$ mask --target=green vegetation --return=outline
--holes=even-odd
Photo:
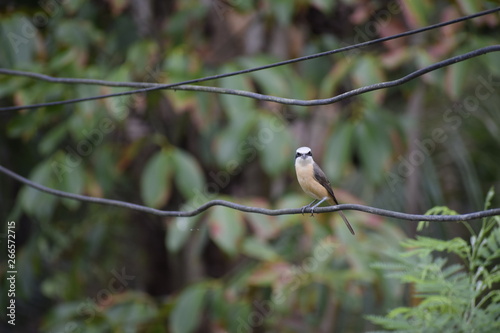
[[[432,223],[415,238],[417,224],[351,211],[345,212],[357,233],[353,238],[337,214],[301,215],[270,217],[215,207],[194,218],[161,218],[123,209],[63,199],[35,191],[0,173],[0,234],[6,233],[8,221],[15,221],[17,282],[16,299],[17,329],[32,332],[242,332],[364,332],[434,317],[437,325],[486,325],[498,312],[495,289],[497,260],[498,230],[495,218],[482,223]],[[164,90],[115,98],[11,112],[0,112],[0,164],[43,185],[78,194],[114,199],[166,210],[188,210],[217,198],[252,206],[271,208],[298,208],[310,202],[296,183],[293,167],[294,149],[307,144],[331,181],[339,202],[358,203],[415,214],[442,207],[462,213],[481,210],[487,190],[500,184],[500,111],[500,55],[497,51],[443,68],[400,86],[364,94],[334,104],[312,107],[282,105],[238,96],[179,90]],[[242,1],[151,0],[63,1],[6,0],[0,4],[0,67],[62,77],[145,82],[170,83],[268,64],[391,35],[499,6],[496,1],[354,1],[350,0]],[[236,89],[296,99],[328,98],[362,86],[396,79],[430,64],[498,42],[498,13],[418,35],[287,66],[201,83],[205,86]],[[0,107],[57,101],[125,91],[129,88],[46,82],[26,77],[0,74]],[[0,279],[0,317],[5,318],[6,278]],[[412,308],[409,281],[422,301]],[[492,207],[499,207],[499,197],[490,198]],[[372,266],[383,261],[382,270]],[[386,276],[385,267],[395,274]]]
[[[463,222],[471,232],[470,243],[461,238],[446,240],[417,236],[417,239],[407,239],[402,244],[407,251],[390,255],[394,257],[392,262],[375,264],[374,267],[381,269],[400,282],[411,284],[415,292],[413,296],[418,304],[412,307],[398,307],[392,310],[384,317],[368,316],[369,319],[392,332],[496,332],[500,330],[500,291],[497,286],[500,281],[500,267],[498,263],[500,256],[500,218],[484,218],[480,231],[476,234],[469,223]],[[443,214],[454,214],[452,210],[444,209]],[[444,252],[454,254],[456,257],[443,256]],[[487,200],[487,207],[493,194],[492,190]]]

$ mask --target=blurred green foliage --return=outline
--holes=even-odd
[[[461,212],[481,209],[484,193],[499,182],[499,54],[491,53],[428,74],[398,87],[372,92],[332,105],[313,107],[284,106],[235,96],[173,90],[0,114],[0,163],[40,184],[69,192],[116,199],[168,210],[192,209],[212,199],[221,198],[253,206],[279,208],[300,207],[309,202],[296,183],[293,170],[294,149],[307,144],[334,184],[340,202],[358,202],[389,209],[418,213],[437,205]],[[385,258],[385,254],[403,252],[400,241],[415,233],[415,224],[391,221],[357,212],[346,212],[358,234],[354,239],[336,215],[264,217],[218,207],[193,218],[159,218],[115,208],[81,203],[51,196],[23,186],[2,175],[0,179],[0,221],[16,220],[18,285],[17,296],[19,327],[28,332],[158,332],[345,331],[360,332],[376,328],[370,321],[359,320],[365,314],[380,315],[409,301],[406,288],[370,265]],[[318,1],[132,1],[57,1],[46,2],[27,1],[0,3],[0,66],[61,77],[169,83],[257,66],[366,41],[494,7],[496,1]],[[431,32],[333,56],[209,82],[202,84],[298,99],[327,98],[361,86],[398,78],[442,59],[498,42],[498,13]],[[91,85],[52,84],[23,77],[0,75],[0,106],[21,105],[92,96],[125,90]],[[432,224],[423,232],[446,239],[468,234],[462,226]],[[2,305],[8,299],[2,292]]]
[[[393,332],[497,332],[500,328],[500,292],[497,287],[500,280],[500,267],[498,263],[500,256],[500,218],[483,218],[482,227],[476,235],[469,222],[463,222],[471,231],[470,243],[461,238],[443,240],[427,237],[420,237],[404,240],[403,246],[407,251],[393,254],[393,262],[379,263],[372,266],[386,271],[389,276],[397,279],[401,283],[408,283],[414,286],[414,307],[399,307],[392,310],[384,317],[378,316],[367,316],[370,320]],[[489,206],[493,194],[492,190],[485,206]],[[446,257],[436,254],[447,252]],[[454,213],[448,210],[442,213]],[[452,258],[449,254],[456,255]]]

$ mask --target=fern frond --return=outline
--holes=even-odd
[[[434,332],[438,333],[449,332],[500,332],[500,290],[491,289],[500,282],[500,265],[497,264],[500,257],[500,218],[495,217],[483,220],[482,227],[476,235],[468,223],[463,222],[471,233],[470,243],[460,238],[445,240],[419,236],[415,239],[406,239],[401,245],[408,250],[403,253],[389,255],[390,262],[374,264],[370,267],[381,269],[389,276],[396,278],[402,283],[412,283],[414,292],[413,296],[421,300],[415,307],[399,307],[389,312],[385,317],[377,316],[367,316],[369,320],[391,332]],[[450,264],[446,256],[439,256],[439,252],[454,253],[463,260],[460,264]],[[452,214],[455,212],[445,207],[436,207],[428,212],[432,214]],[[492,188],[487,196],[485,207],[489,207],[493,192]]]
[[[500,257],[500,228],[496,227],[490,233],[478,246],[477,255],[475,259],[479,261],[473,261],[473,264],[478,265],[485,266],[489,264]]]
[[[465,260],[469,258],[470,254],[470,248],[468,243],[464,240],[460,238],[455,238],[451,240],[441,240],[429,237],[417,236],[417,239],[408,239],[402,242],[402,247],[412,249],[403,255],[406,256],[412,256],[414,255],[427,256],[431,255],[432,252],[437,251],[441,252],[445,251],[457,254],[460,257]]]

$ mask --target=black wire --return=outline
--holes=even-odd
[[[184,88],[181,90],[193,90],[225,94],[230,94],[289,105],[310,106],[330,104],[358,95],[368,92],[396,86],[403,84],[427,73],[468,59],[492,52],[496,52],[500,51],[500,45],[494,45],[485,47],[460,55],[438,62],[434,64],[415,71],[399,79],[375,84],[354,89],[339,95],[329,98],[324,99],[306,100],[290,99],[237,90],[222,88],[196,86],[178,86]],[[0,112],[12,111],[26,109],[33,109],[41,107],[67,104],[79,102],[126,95],[159,89],[165,85],[157,85],[157,86],[136,90],[119,93],[68,100],[35,104],[31,105],[0,108]]]
[[[260,214],[272,216],[298,214],[302,214],[302,208],[280,209],[275,210],[256,207],[246,206],[222,200],[212,200],[191,211],[165,211],[117,200],[93,197],[70,193],[47,187],[31,181],[8,169],[0,165],[0,172],[1,172],[18,181],[38,190],[60,197],[86,202],[130,209],[146,213],[165,217],[169,216],[174,217],[190,217],[198,215],[205,211],[209,208],[215,206],[223,206],[244,212]],[[459,215],[425,215],[409,214],[361,205],[355,204],[343,204],[335,206],[319,207],[314,210],[315,213],[320,213],[333,212],[342,210],[353,210],[365,212],[371,214],[405,220],[414,221],[453,222],[471,220],[500,215],[500,208],[492,209]],[[306,208],[305,212],[310,214],[310,208]]]
[[[113,97],[170,88],[183,85],[228,77],[312,59],[371,45],[397,38],[403,37],[441,27],[499,11],[500,7],[490,10],[399,34],[316,54],[275,63],[259,67],[222,74],[170,84],[162,85],[124,92],[98,96],[24,106],[0,108],[0,111],[9,111],[73,103],[104,98]],[[211,207],[218,205],[246,212],[270,215],[301,214],[303,209],[283,209],[275,210],[245,206],[222,200],[213,200],[191,211],[164,211],[122,201],[92,197],[70,193],[46,187],[31,181],[1,166],[0,171],[9,176],[35,189],[57,196],[87,202],[101,204],[131,209],[155,215],[164,216],[191,217],[199,214]],[[315,208],[316,213],[332,212],[340,210],[356,210],[383,216],[415,221],[462,221],[500,215],[500,209],[493,209],[460,215],[424,215],[408,214],[366,206],[353,204],[343,204],[343,205]],[[315,104],[296,104],[300,105],[314,105],[331,103],[355,95],[400,84],[436,69],[483,54],[500,50],[500,45],[493,45],[445,60],[414,72],[398,80],[381,83],[356,89],[344,94],[326,100],[301,101],[307,103],[317,103]],[[76,79],[57,79],[41,74],[31,73],[31,77],[63,83],[68,83]],[[85,80],[87,84],[102,84],[102,80]],[[277,97],[266,96],[275,100]],[[305,212],[311,212],[308,208]],[[4,69],[5,74],[9,71]],[[13,70],[11,74],[16,75]]]
[[[307,56],[296,58],[262,66],[233,72],[209,76],[202,78],[195,79],[169,84],[162,85],[129,91],[104,95],[53,102],[43,103],[24,106],[8,107],[0,108],[0,111],[12,111],[26,109],[30,109],[42,107],[74,103],[99,99],[122,96],[132,94],[170,88],[182,85],[196,83],[233,76],[257,71],[317,58],[371,45],[398,38],[404,37],[442,27],[489,14],[500,11],[500,7],[491,9],[452,20],[405,32],[396,35],[385,37],[348,46],[338,49],[323,52]]]
[[[441,61],[432,65],[419,69],[399,79],[375,84],[355,89],[336,96],[324,99],[305,100],[285,98],[267,95],[245,91],[213,87],[188,85],[176,86],[175,89],[184,90],[236,95],[244,97],[290,105],[309,106],[329,104],[364,93],[385,88],[396,86],[405,83],[434,70],[448,66],[465,60],[492,52],[496,52],[500,51],[500,45],[494,45],[485,47]],[[4,69],[0,69],[0,73],[7,73],[12,75],[25,76],[31,77],[51,82],[57,82],[89,84],[97,84],[106,86],[121,87],[141,86],[144,87],[157,87],[162,85],[155,83],[133,82],[116,82],[100,80],[86,79],[56,78],[41,74],[11,70]],[[0,111],[11,111],[18,109],[34,108],[47,105],[53,103],[66,104],[75,100],[67,100],[60,102],[52,102],[26,106],[11,107],[0,109]],[[101,98],[103,96],[97,96],[93,99]]]

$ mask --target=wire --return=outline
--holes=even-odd
[[[164,217],[190,217],[198,215],[202,213],[211,207],[216,206],[222,206],[245,212],[274,216],[283,215],[302,214],[302,208],[280,209],[275,210],[257,207],[246,206],[223,200],[212,200],[191,211],[170,211],[160,210],[140,205],[117,200],[93,197],[70,193],[50,188],[34,182],[0,165],[0,172],[1,172],[18,181],[38,190],[60,197],[86,202],[125,208]],[[356,204],[342,204],[337,206],[319,207],[314,210],[315,213],[322,213],[349,210],[361,211],[366,213],[404,220],[415,221],[452,222],[471,220],[487,217],[500,215],[500,208],[492,209],[459,215],[425,215],[409,214],[367,206]],[[309,213],[311,208],[307,208],[304,212]]]
[[[243,91],[213,87],[189,86],[188,84],[234,76],[317,58],[371,45],[382,42],[415,34],[500,11],[500,7],[493,9],[399,34],[324,52],[248,69],[169,84],[140,83],[128,82],[112,82],[100,80],[84,79],[56,78],[47,75],[4,69],[0,69],[0,73],[25,76],[57,83],[74,83],[104,85],[116,87],[144,87],[141,89],[99,96],[13,107],[0,108],[0,111],[11,111],[25,109],[31,109],[46,106],[59,105],[120,96],[163,89],[193,90],[231,94],[288,104],[308,106],[333,103],[349,97],[371,91],[402,84],[431,71],[468,59],[491,52],[500,51],[500,45],[489,46],[461,55],[453,57],[413,72],[397,80],[385,82],[359,88],[331,98],[314,100],[298,100],[282,98]],[[60,197],[86,202],[120,207],[160,216],[191,217],[200,214],[213,206],[223,206],[245,212],[269,215],[273,216],[303,213],[301,208],[271,210],[263,208],[246,206],[222,200],[212,200],[191,211],[165,211],[117,200],[93,197],[70,193],[51,188],[35,183],[0,165],[1,172],[35,189]],[[413,221],[439,221],[443,222],[462,221],[500,215],[500,208],[459,215],[420,215],[403,213],[355,204],[344,204],[335,206],[315,208],[316,213],[332,212],[342,210],[355,210],[377,215]],[[309,208],[304,212],[310,212]]]
[[[313,59],[375,44],[398,38],[404,37],[457,23],[463,21],[500,11],[500,7],[469,15],[463,17],[398,34],[348,46],[341,48],[302,57],[295,58],[258,67],[227,73],[214,75],[170,84],[163,84],[130,91],[103,95],[90,97],[44,103],[22,106],[8,107],[0,108],[0,111],[11,111],[67,104],[120,96],[163,89],[167,89],[189,84],[196,83],[244,74],[257,71]],[[327,104],[332,102],[325,103],[317,102],[322,100],[313,100],[308,103],[319,103],[317,104],[309,104],[283,103],[283,104],[306,105],[306,106],[313,105]],[[274,101],[280,103],[277,97],[267,96],[269,101]],[[87,84],[98,84],[99,80],[88,80]],[[332,98],[338,98],[337,101],[360,93],[358,93],[340,98],[341,95]],[[47,77],[42,74],[31,74],[32,77],[38,76],[38,78]],[[232,92],[236,95],[242,95],[241,92]],[[58,81],[64,83],[66,79],[63,78]],[[381,89],[377,88],[372,90]]]
[[[330,104],[358,95],[368,92],[382,89],[397,86],[412,80],[429,72],[488,53],[500,51],[500,45],[493,45],[485,47],[441,61],[429,66],[424,67],[396,80],[378,83],[354,89],[336,96],[324,99],[305,100],[284,98],[245,91],[213,87],[186,85],[177,86],[173,89],[180,90],[187,90],[236,95],[265,101],[269,101],[287,105],[312,106]],[[8,107],[0,108],[0,111],[12,111],[73,103],[99,99],[133,94],[139,92],[151,91],[166,85],[152,83],[116,82],[97,80],[62,78],[55,78],[41,74],[0,69],[0,73],[4,72],[13,75],[27,76],[34,77],[47,81],[56,82],[63,79],[63,82],[75,81],[70,83],[97,84],[107,86],[120,87],[137,85],[138,86],[150,86],[147,88],[119,93],[75,99],[22,106]]]

